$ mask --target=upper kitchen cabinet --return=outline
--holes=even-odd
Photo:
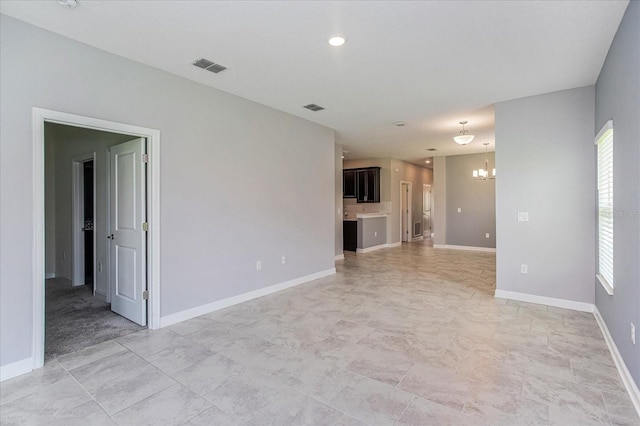
[[[343,171],[343,198],[356,198],[356,169],[347,169]]]
[[[369,168],[349,169],[343,170],[343,198],[356,198],[358,203],[380,203],[380,167],[367,167]]]

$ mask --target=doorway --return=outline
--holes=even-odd
[[[431,221],[431,206],[432,202],[431,195],[431,185],[427,184],[423,184],[423,238],[431,238],[431,230],[432,226]]]
[[[135,286],[136,295],[138,291],[148,307],[147,323],[149,328],[155,329],[160,327],[159,307],[160,303],[159,284],[160,275],[159,264],[159,238],[160,232],[159,199],[159,131],[151,129],[54,111],[34,108],[33,112],[34,126],[34,143],[33,174],[34,182],[42,182],[34,186],[34,225],[33,290],[34,294],[33,365],[35,369],[44,366],[45,350],[45,236],[45,193],[44,189],[45,173],[45,127],[46,123],[68,126],[81,129],[114,133],[130,136],[147,142],[148,150],[145,155],[137,154],[137,159],[145,162],[144,168],[148,170],[147,177],[140,180],[145,182],[148,194],[143,210],[147,214],[145,222],[134,225],[145,230],[144,239],[149,245],[143,250],[147,256],[146,265],[143,269],[133,268],[143,272],[145,281],[149,284],[143,288],[139,285]],[[90,286],[95,288],[97,274],[104,272],[107,265],[103,262],[91,261],[94,267],[90,269],[92,277],[88,277],[84,262],[77,262],[84,270],[79,280],[93,282]],[[100,238],[106,238],[106,232],[101,235],[97,233],[96,225],[101,209],[94,204],[93,213],[93,229],[89,229],[94,236],[93,244],[94,250],[88,257],[95,257]],[[85,170],[84,160],[77,163],[82,166],[82,178],[78,190],[84,194],[84,177],[93,173],[93,180],[96,181],[97,171],[95,167],[109,162],[94,158],[92,170]],[[86,244],[82,244],[82,254],[86,254]],[[85,218],[84,214],[79,216],[81,223]],[[80,210],[91,210],[91,208],[85,209],[84,202]],[[77,287],[86,289],[86,284]],[[68,278],[73,271],[68,271]],[[105,296],[109,298],[107,290]],[[62,257],[66,254],[63,250]]]
[[[72,200],[72,243],[72,275],[71,280],[73,286],[88,285],[95,296],[95,267],[96,241],[94,228],[96,203],[96,185],[94,168],[96,153],[92,152],[74,158],[71,165],[72,177],[72,186],[71,190]],[[56,167],[64,167],[64,164],[60,164]],[[49,143],[56,143],[50,139]]]
[[[410,242],[412,238],[411,220],[412,216],[412,183],[407,181],[401,181],[400,195],[401,217],[400,223],[401,241],[404,242]]]

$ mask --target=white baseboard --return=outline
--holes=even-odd
[[[496,252],[496,248],[480,247],[468,246],[441,244],[434,244],[433,246],[434,248],[464,250],[475,251],[492,252]]]
[[[320,278],[335,274],[337,269],[332,268],[327,270],[294,279],[267,287],[252,291],[228,298],[165,316],[160,318],[160,328],[166,327],[175,324],[203,315],[228,307],[270,294],[292,287]]]
[[[334,259],[335,261],[344,260],[345,258],[344,254],[339,254],[341,255],[336,255]]]
[[[604,338],[611,353],[615,364],[621,377],[623,383],[639,416],[640,416],[640,391],[617,348],[616,344],[610,334],[605,322],[600,313],[597,307],[594,307],[594,316],[603,334]]]
[[[498,298],[509,299],[519,301],[556,307],[585,312],[594,312],[595,307],[593,304],[568,300],[528,294],[496,289],[495,292],[495,297]]]
[[[359,248],[356,249],[356,253],[366,253],[377,250],[389,247],[386,245],[388,244],[380,244],[382,245],[378,245],[366,248],[363,249]]]
[[[48,272],[46,273],[45,274],[45,279],[49,279],[56,278],[56,274],[53,272]]]
[[[414,236],[413,238],[412,236],[412,241],[415,241],[424,240],[424,236]]]
[[[385,247],[389,248],[398,247],[402,245],[402,243],[400,240],[399,242],[391,243],[389,243],[385,244]]]
[[[0,381],[4,381],[32,371],[34,364],[32,358],[27,358],[22,360],[11,363],[0,367]]]

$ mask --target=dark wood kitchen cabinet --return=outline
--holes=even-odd
[[[343,170],[343,198],[356,198],[358,203],[380,203],[380,167],[367,167],[369,168],[347,169]]]
[[[356,198],[356,169],[348,169],[343,171],[343,198]]]
[[[357,170],[357,177],[356,175],[357,185],[356,197],[358,203],[380,203],[380,168],[376,167],[377,168],[370,168]]]
[[[352,251],[356,252],[357,246],[357,221],[353,220],[354,221],[343,221],[343,250]]]

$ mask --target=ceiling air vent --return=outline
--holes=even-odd
[[[304,108],[308,109],[315,112],[323,110],[324,108],[318,105],[314,104],[307,104],[309,105],[305,105]]]
[[[433,148],[428,148],[425,150],[430,151],[437,151],[437,149]]]
[[[218,73],[227,69],[227,68],[219,64],[217,64],[213,62],[206,59],[200,58],[193,63],[193,65],[206,70],[217,74]]]

